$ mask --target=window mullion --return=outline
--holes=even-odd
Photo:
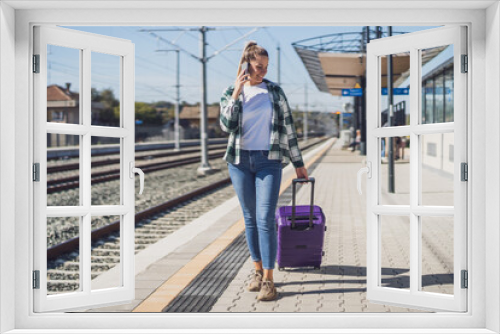
[[[418,124],[421,90],[421,50],[414,48],[410,49],[410,73],[411,87],[416,87],[410,91],[410,141],[412,148],[410,151],[410,290],[412,294],[418,292],[420,272],[421,269],[419,265],[420,251],[419,217],[415,215],[412,211],[418,204],[418,198],[420,178],[419,167],[419,159],[418,152],[420,137],[415,134],[414,130]]]
[[[89,210],[82,218],[81,223],[80,261],[81,265],[80,270],[83,291],[87,293],[91,292],[91,215],[90,211],[91,203],[91,132],[90,130],[91,122],[91,51],[89,48],[85,48],[82,53],[83,57],[81,78],[82,82],[81,96],[80,97],[82,104],[82,124],[86,131],[82,138],[82,143],[81,168],[82,174],[80,175],[82,192],[83,206]]]

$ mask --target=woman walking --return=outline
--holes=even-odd
[[[224,91],[221,100],[220,123],[222,130],[230,134],[226,153],[224,158],[228,163],[228,167],[233,186],[238,196],[245,222],[246,239],[255,268],[255,273],[248,287],[249,291],[259,291],[258,300],[266,301],[275,300],[277,296],[273,275],[277,251],[277,239],[275,217],[275,212],[279,194],[282,172],[282,167],[291,161],[296,170],[297,177],[307,179],[308,175],[297,142],[297,137],[291,111],[286,97],[281,87],[265,78],[269,59],[267,51],[252,40],[246,44],[241,58],[235,83]]]

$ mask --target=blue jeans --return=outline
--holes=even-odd
[[[228,162],[228,167],[233,186],[238,197],[242,209],[245,222],[245,231],[247,243],[253,261],[258,262],[262,261],[263,269],[274,269],[277,251],[277,236],[275,218],[275,213],[279,195],[282,173],[282,168],[281,161],[267,159],[268,151],[254,151],[240,150],[240,163],[236,165]]]

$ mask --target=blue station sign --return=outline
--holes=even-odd
[[[409,95],[409,88],[393,88],[393,95]],[[388,89],[386,88],[382,88],[382,95],[387,95],[388,93]]]
[[[352,89],[342,89],[342,96],[361,96],[363,95],[363,91],[362,88],[354,88]]]

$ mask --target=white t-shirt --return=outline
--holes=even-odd
[[[241,149],[248,150],[269,150],[272,121],[272,113],[273,111],[266,83],[264,82],[254,86],[248,85],[243,85],[243,103],[242,122]]]

